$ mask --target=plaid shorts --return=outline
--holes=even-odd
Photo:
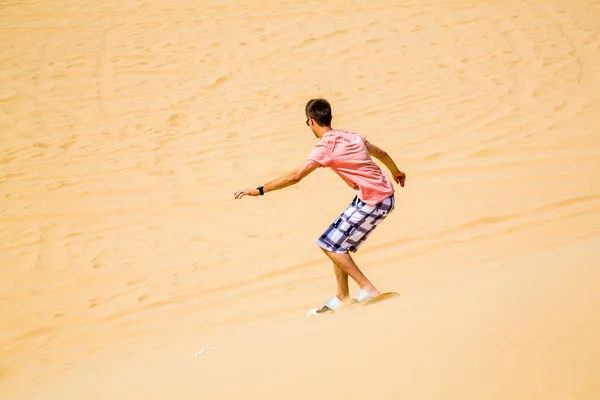
[[[317,245],[326,250],[337,253],[356,252],[375,228],[385,219],[394,208],[395,204],[395,197],[393,195],[374,206],[369,206],[356,196],[347,208],[325,231],[317,241]]]

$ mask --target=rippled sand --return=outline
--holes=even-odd
[[[374,1],[284,2],[226,0],[219,3],[57,0],[1,3],[0,12],[0,398],[4,399],[183,399],[262,398],[285,399],[600,399],[600,22],[598,1]],[[335,288],[332,268],[314,242],[354,193],[330,170],[318,170],[296,186],[258,198],[233,199],[234,190],[264,183],[301,164],[317,141],[304,124],[305,101],[322,95],[332,101],[335,127],[357,130],[390,153],[407,176],[406,188],[398,188],[396,210],[374,233],[355,259],[381,291],[399,291],[401,298],[328,318],[307,319],[303,313],[327,300]],[[215,347],[194,358],[200,348]]]

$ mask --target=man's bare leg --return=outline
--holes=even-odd
[[[350,297],[348,282],[348,274],[342,270],[333,262],[333,266],[337,283],[337,296],[340,300],[344,301]]]
[[[358,285],[362,289],[369,293],[373,297],[377,296],[379,292],[360,270],[348,252],[344,253],[335,253],[322,249],[342,273],[349,275]],[[337,277],[337,269],[336,271],[336,279]]]

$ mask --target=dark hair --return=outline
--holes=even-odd
[[[312,99],[307,102],[305,110],[307,117],[311,118],[320,126],[331,126],[332,114],[330,103],[327,100],[320,98],[317,99]]]

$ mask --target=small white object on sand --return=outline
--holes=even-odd
[[[197,357],[202,354],[207,350],[213,350],[217,348],[213,346],[210,347],[204,348],[199,351],[200,352],[195,353],[196,358]]]

